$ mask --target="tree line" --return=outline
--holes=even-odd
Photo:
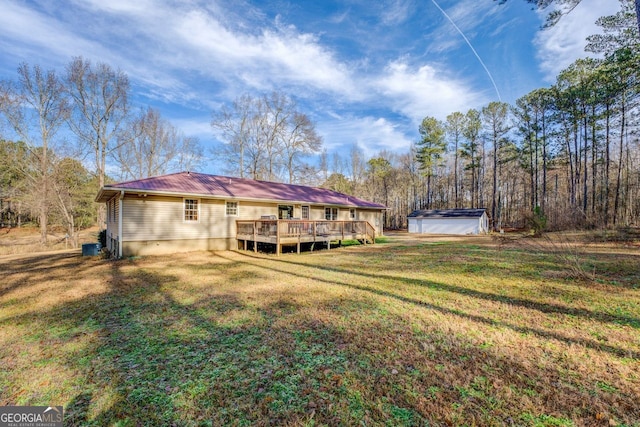
[[[343,160],[334,161],[325,186],[348,192],[385,204],[389,208],[385,220],[385,227],[407,227],[406,214],[415,209],[486,208],[495,229],[545,226],[552,229],[637,225],[640,212],[640,148],[638,141],[638,105],[640,60],[634,1],[621,0],[621,11],[615,15],[600,18],[597,23],[604,29],[603,34],[589,37],[586,50],[603,55],[601,59],[579,59],[559,74],[551,87],[536,89],[517,100],[513,106],[502,102],[491,102],[482,108],[450,113],[445,120],[425,116],[418,129],[420,138],[405,155],[383,152],[366,161],[362,161],[362,152],[356,145]]]
[[[588,38],[587,50],[599,54],[601,59],[579,59],[558,75],[555,84],[529,92],[513,104],[491,102],[481,108],[449,113],[444,120],[425,116],[418,128],[419,139],[404,153],[380,152],[368,159],[357,143],[329,156],[311,118],[300,111],[294,99],[280,92],[258,95],[245,94],[212,114],[211,127],[221,144],[212,148],[223,172],[235,176],[326,187],[387,205],[384,227],[406,228],[406,215],[414,209],[487,208],[494,228],[545,226],[550,228],[603,227],[637,224],[640,211],[640,148],[637,135],[639,42],[634,0],[621,0],[620,13],[597,20],[604,33]],[[80,57],[72,59],[61,75],[21,63],[16,80],[0,81],[0,174],[0,223],[18,224],[23,220],[36,220],[45,244],[48,224],[63,225],[72,239],[81,227],[104,222],[104,207],[93,204],[95,193],[111,179],[136,179],[181,170],[194,170],[203,164],[203,150],[198,140],[184,135],[152,108],[134,109],[130,103],[130,84],[126,74],[103,63],[94,64]]]
[[[513,106],[502,102],[491,102],[482,108],[448,114],[444,121],[425,116],[418,129],[420,139],[404,154],[382,152],[366,159],[361,148],[356,143],[330,156],[322,150],[316,167],[300,162],[297,174],[289,170],[288,181],[322,186],[385,204],[388,208],[384,226],[394,228],[406,227],[408,213],[415,209],[486,207],[494,229],[545,226],[549,228],[602,227],[637,224],[640,211],[640,153],[637,135],[639,48],[637,9],[639,1],[620,0],[620,12],[596,21],[604,32],[588,37],[586,50],[600,55],[601,59],[579,59],[558,75],[555,84],[535,90],[517,100]],[[288,129],[294,128],[283,95],[274,94],[256,99],[247,94],[214,115],[212,126],[223,135],[222,155],[230,173],[260,179],[282,179],[277,166],[282,167]],[[314,131],[300,137],[301,153],[311,154],[322,148]],[[580,0],[558,0],[557,4],[569,7],[549,16],[546,25],[552,26],[563,13],[571,10]],[[553,0],[531,1],[540,7],[547,7]]]
[[[197,168],[202,160],[202,148],[197,140],[185,136],[151,107],[137,111],[130,106],[130,84],[127,74],[104,63],[93,64],[81,57],[71,59],[63,75],[24,63],[19,66],[16,80],[0,80],[0,164],[0,225],[19,225],[24,220],[35,220],[39,226],[42,244],[47,243],[48,224],[62,225],[75,246],[79,228],[104,223],[104,206],[95,206],[93,199],[101,187],[111,179],[138,179],[171,171]]]

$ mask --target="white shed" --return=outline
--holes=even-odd
[[[471,234],[483,234],[488,233],[489,229],[488,219],[485,208],[479,209],[459,209],[437,210],[416,210],[408,216],[408,229],[409,233],[418,233],[468,235]]]

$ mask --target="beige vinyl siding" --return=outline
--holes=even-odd
[[[106,203],[107,213],[106,233],[107,239],[107,249],[112,250],[116,249],[112,246],[112,240],[118,240],[118,223],[119,207],[120,201],[118,197],[114,196]]]
[[[367,221],[375,228],[378,235],[383,235],[382,222],[382,212],[373,210],[357,210],[356,214],[359,220]]]
[[[123,216],[127,219],[123,223],[123,241],[132,241],[178,240],[224,238],[236,238],[236,220],[243,219],[259,219],[261,215],[277,215],[277,205],[273,204],[238,201],[238,216],[226,216],[226,200],[199,199],[199,221],[184,221],[184,199],[175,197],[153,196],[144,197],[132,196],[126,196],[123,205]]]
[[[234,228],[235,226],[235,220],[247,220],[260,219],[264,215],[278,215],[278,204],[267,203],[249,202],[238,201],[239,216],[235,217],[232,217],[234,221]],[[234,238],[235,236],[235,227],[234,229]]]
[[[324,206],[311,206],[310,209],[310,220],[324,220],[325,218],[325,211]]]
[[[186,242],[193,240],[193,248],[201,246],[210,250],[224,246],[233,247],[236,235],[236,221],[260,219],[262,215],[278,215],[278,203],[256,202],[238,200],[238,216],[226,216],[226,200],[189,197],[198,200],[199,208],[198,221],[184,221],[184,197],[149,195],[145,197],[129,194],[121,202],[118,197],[111,198],[106,207],[116,214],[108,217],[107,236],[117,240],[119,203],[123,203],[122,237],[118,240],[123,243],[135,241],[137,246],[125,246],[133,252],[151,251],[152,244],[158,247],[152,250],[182,250],[189,247]],[[382,235],[380,210],[357,210],[358,219],[369,221],[376,229]],[[325,220],[325,206],[311,205],[309,211],[311,220]],[[349,208],[338,208],[338,220],[349,220]],[[300,205],[295,205],[294,215],[301,216]],[[174,241],[171,247],[162,245],[169,245],[168,241]]]
[[[231,237],[235,232],[235,222],[231,230],[225,215],[225,205],[223,200],[213,200],[199,199],[199,221],[184,221],[184,198],[155,196],[140,197],[133,195],[127,195],[123,202],[123,216],[127,220],[123,222],[123,241],[167,240],[182,239],[195,239],[217,237]]]
[[[348,221],[350,220],[349,209],[347,208],[339,208],[338,211],[338,220],[344,221]]]

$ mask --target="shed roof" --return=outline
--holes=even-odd
[[[152,194],[162,194],[230,198],[235,199],[281,201],[316,204],[334,205],[378,209],[385,209],[384,205],[367,201],[328,189],[313,187],[248,179],[204,174],[191,172],[180,172],[172,174],[106,185],[100,191],[96,198],[96,202],[105,202],[122,190],[126,192],[144,192]]]
[[[476,209],[457,209],[435,210],[416,210],[407,216],[410,218],[479,218],[486,212],[486,208],[478,208]]]

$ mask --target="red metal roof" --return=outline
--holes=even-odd
[[[333,191],[328,189],[248,179],[212,175],[190,172],[182,172],[160,176],[106,185],[98,196],[97,201],[105,201],[101,194],[115,190],[126,190],[193,195],[211,196],[229,198],[284,201],[319,204],[349,206],[365,208],[385,209],[384,205],[367,201],[351,196]]]

